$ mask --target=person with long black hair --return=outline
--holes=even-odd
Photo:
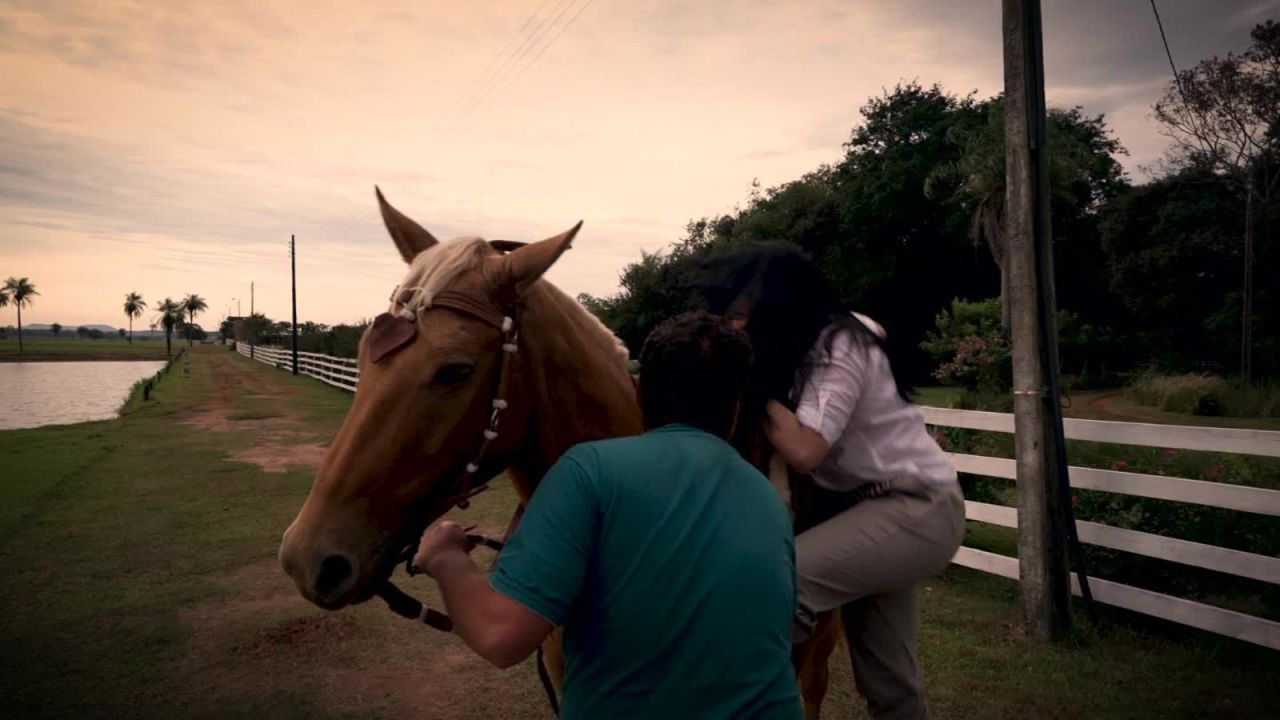
[[[916,649],[917,584],[946,566],[962,540],[965,507],[954,467],[927,431],[921,415],[909,399],[908,388],[891,364],[884,329],[868,317],[844,309],[833,286],[798,246],[773,242],[749,244],[703,262],[699,285],[710,309],[749,333],[755,353],[753,389],[744,404],[737,446],[749,456],[762,456],[759,430],[805,486],[792,495],[808,498],[796,511],[798,602],[793,639],[800,643],[812,633],[818,614],[841,608],[856,682],[873,719],[928,717]]]

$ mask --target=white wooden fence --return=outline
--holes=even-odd
[[[300,352],[298,354],[299,374],[304,374],[338,388],[355,392],[359,374],[356,360],[351,358],[340,358],[317,353]],[[249,344],[237,342],[236,351],[247,357],[253,357],[259,361],[286,370],[292,370],[292,351],[286,348],[259,346],[251,348]]]
[[[1192,479],[1072,466],[1070,472],[1071,487],[1188,503],[1280,518],[1280,491]],[[1280,432],[1073,419],[1064,420],[1067,439],[1151,447],[1280,457]],[[1280,558],[1256,554],[1085,521],[1076,522],[1081,542],[1280,585]],[[1242,613],[1098,578],[1088,580],[1096,601],[1280,650],[1280,623]],[[1014,432],[1012,414],[927,407],[920,408],[928,425],[1010,433]],[[345,390],[355,391],[359,375],[355,360],[299,351],[299,372]],[[952,560],[956,564],[1017,580],[1020,571],[1017,558],[962,546]],[[1015,476],[1015,460],[957,453],[949,453],[959,472],[1013,480]],[[1016,508],[966,500],[966,519],[1016,529]],[[292,355],[288,349],[259,347],[253,353],[257,360],[289,371]],[[236,350],[249,357],[249,345],[239,342]],[[1072,576],[1073,591],[1079,595],[1078,583]]]
[[[1071,466],[1069,474],[1071,487],[1209,506],[1276,517],[1280,515],[1280,491],[1190,479]],[[1151,447],[1280,457],[1280,432],[1255,430],[1196,427],[1075,419],[1065,419],[1065,434],[1068,439]],[[1266,582],[1280,585],[1280,558],[1246,552],[1085,521],[1076,522],[1080,542]],[[1088,580],[1096,601],[1280,650],[1280,623],[1218,607],[1093,577]],[[920,407],[928,425],[1010,433],[1014,432],[1012,414]],[[1017,580],[1019,575],[1018,559],[962,546],[952,561],[957,564]],[[1012,480],[1016,477],[1014,460],[957,453],[949,453],[959,472]],[[1018,525],[1016,508],[966,501],[966,519],[1012,528]],[[1079,595],[1079,587],[1073,573],[1072,588]]]

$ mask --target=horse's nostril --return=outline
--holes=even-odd
[[[346,556],[333,555],[324,559],[321,564],[319,573],[316,579],[316,593],[319,598],[331,601],[336,600],[351,587],[354,581],[353,563]]]

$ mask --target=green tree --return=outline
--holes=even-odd
[[[159,313],[157,320],[164,330],[166,343],[166,355],[171,357],[171,340],[174,329],[183,321],[183,315],[185,308],[183,303],[167,297],[155,308]]]
[[[862,108],[862,121],[852,128],[842,159],[780,186],[764,189],[754,182],[745,204],[731,212],[690,221],[682,238],[662,254],[646,254],[623,270],[619,294],[607,298],[582,297],[582,303],[611,327],[635,353],[654,324],[695,304],[689,283],[701,260],[739,244],[770,240],[788,240],[806,249],[841,293],[843,302],[879,320],[887,328],[897,367],[908,377],[924,380],[937,366],[919,346],[938,314],[955,298],[989,298],[1000,294],[1000,270],[990,260],[985,235],[975,247],[975,224],[982,226],[985,209],[998,212],[1003,203],[1003,117],[998,98],[985,100],[951,95],[939,87],[908,83],[870,99]],[[1054,231],[1062,276],[1069,272],[1074,282],[1060,285],[1061,302],[1096,324],[1115,313],[1097,228],[1100,209],[1127,188],[1116,155],[1123,153],[1101,117],[1085,117],[1077,110],[1054,110],[1050,138],[1060,150],[1055,153]]]
[[[118,336],[122,339],[126,339],[126,330],[122,328],[118,328],[117,331]]]
[[[1059,253],[1069,263],[1071,252],[1062,252],[1065,245],[1078,252],[1082,243],[1093,236],[1091,223],[1081,230],[1080,216],[1094,213],[1105,202],[1115,197],[1127,187],[1122,167],[1115,157],[1126,152],[1106,126],[1103,116],[1085,117],[1078,108],[1049,108],[1047,121],[1051,196],[1051,219]],[[959,123],[948,128],[948,139],[962,148],[959,158],[932,169],[923,187],[926,195],[952,194],[970,214],[968,236],[975,245],[986,247],[999,270],[1002,329],[1010,331],[1010,309],[1007,297],[1009,267],[1005,261],[1004,225],[1006,186],[1004,111],[1003,98],[998,97],[982,103],[983,119],[974,125]],[[1079,282],[1078,268],[1073,262],[1067,270]],[[1096,241],[1085,252],[1096,256]]]
[[[55,337],[59,336],[63,327],[60,323],[54,322],[50,327],[51,332]]]
[[[35,287],[27,277],[18,278],[10,277],[5,282],[4,287],[5,293],[9,299],[15,306],[17,310],[17,330],[19,345],[19,353],[23,352],[22,323],[22,311],[24,307],[29,307],[33,302],[35,297],[39,295]]]
[[[1133,189],[1107,205],[1102,212],[1099,226],[1107,274],[1113,295],[1119,302],[1113,324],[1131,339],[1128,347],[1138,350],[1128,360],[1155,363],[1164,371],[1194,371],[1196,362],[1211,361],[1231,367],[1238,359],[1240,326],[1234,321],[1222,328],[1212,327],[1211,318],[1234,311],[1239,320],[1239,273],[1242,249],[1236,232],[1243,199],[1233,189],[1205,170],[1187,170]]]
[[[1253,27],[1250,47],[1242,53],[1210,58],[1178,73],[1161,100],[1154,105],[1155,115],[1175,144],[1168,161],[1177,169],[1195,168],[1215,174],[1230,183],[1243,198],[1243,250],[1241,254],[1244,279],[1241,290],[1240,374],[1246,383],[1250,381],[1253,357],[1255,228],[1258,206],[1269,204],[1280,184],[1280,24],[1270,20]]]
[[[187,334],[189,342],[189,346],[193,345],[193,337],[195,333],[195,315],[208,309],[207,302],[197,294],[191,293],[181,303],[182,308],[188,313],[190,320]]]
[[[132,324],[134,319],[141,316],[147,305],[140,294],[136,292],[131,292],[126,295],[123,307],[124,311],[128,318],[129,326],[128,335],[129,343],[132,344]]]

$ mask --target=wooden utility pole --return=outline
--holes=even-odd
[[[1043,76],[1040,0],[1003,0],[1006,154],[1006,262],[1010,264],[1010,293],[1018,508],[1018,541],[1024,626],[1032,636],[1042,639],[1059,639],[1071,626],[1065,504],[1069,501],[1058,474],[1060,407],[1055,407],[1050,377],[1056,377],[1056,302],[1054,296]]]
[[[297,317],[296,276],[296,261],[295,236],[291,234],[290,246],[292,301],[292,375],[298,375],[298,340]]]
[[[1243,307],[1241,353],[1241,379],[1246,387],[1251,384],[1252,362],[1253,266],[1253,204],[1254,190],[1252,168],[1247,168],[1246,173],[1246,199],[1244,241],[1244,256]]]

